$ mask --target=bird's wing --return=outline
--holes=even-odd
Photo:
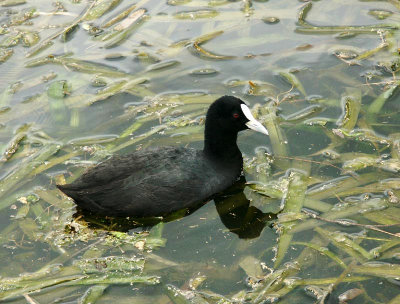
[[[73,190],[77,190],[94,187],[99,187],[108,185],[117,181],[123,180],[129,176],[134,176],[140,178],[147,173],[155,172],[161,168],[158,168],[167,161],[165,160],[173,159],[182,149],[171,147],[164,147],[161,149],[152,149],[140,151],[126,155],[115,155],[93,167],[87,169],[74,183],[62,186],[63,189]]]

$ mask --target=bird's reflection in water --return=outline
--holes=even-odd
[[[264,213],[254,206],[250,206],[250,201],[243,192],[247,182],[243,176],[236,184],[214,198],[216,208],[222,222],[231,232],[237,234],[240,238],[249,239],[258,237],[266,225],[271,221],[277,218],[277,215],[272,213]]]
[[[222,222],[230,232],[237,234],[240,238],[249,239],[258,237],[264,228],[268,223],[276,218],[276,214],[270,213],[264,213],[254,206],[250,206],[250,202],[245,195],[243,191],[246,185],[246,181],[243,176],[235,184],[223,192],[218,194],[213,197],[217,211]],[[189,210],[184,209],[164,217],[144,218],[139,219],[107,217],[95,215],[83,210],[78,209],[74,216],[75,220],[83,221],[87,223],[88,227],[94,229],[103,229],[111,231],[121,231],[125,232],[132,229],[140,227],[148,228],[162,222],[170,222],[182,218],[191,214],[205,204],[202,204]]]

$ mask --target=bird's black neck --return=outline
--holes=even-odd
[[[232,131],[230,132],[221,132],[221,130],[212,125],[206,123],[205,130],[204,150],[203,150],[206,156],[212,159],[223,162],[240,162],[242,165],[242,155],[237,145],[237,132]]]

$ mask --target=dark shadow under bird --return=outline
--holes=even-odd
[[[251,204],[250,200],[246,196],[244,192],[246,185],[246,180],[243,175],[233,186],[218,194],[213,198],[214,200],[215,206],[221,221],[227,229],[242,239],[251,239],[259,237],[265,226],[271,226],[272,222],[277,219],[277,214],[273,213],[265,213]]]

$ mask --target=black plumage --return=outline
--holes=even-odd
[[[123,156],[114,156],[89,169],[72,184],[62,185],[56,185],[59,189],[72,198],[81,208],[97,214],[116,216],[148,217],[165,215],[184,208],[191,208],[209,199],[212,195],[225,189],[233,184],[241,176],[243,163],[241,152],[236,143],[238,132],[250,127],[266,134],[267,132],[249,113],[248,109],[240,99],[229,96],[223,96],[215,101],[210,107],[206,115],[204,150],[198,150],[187,148],[163,147],[139,151]]]

